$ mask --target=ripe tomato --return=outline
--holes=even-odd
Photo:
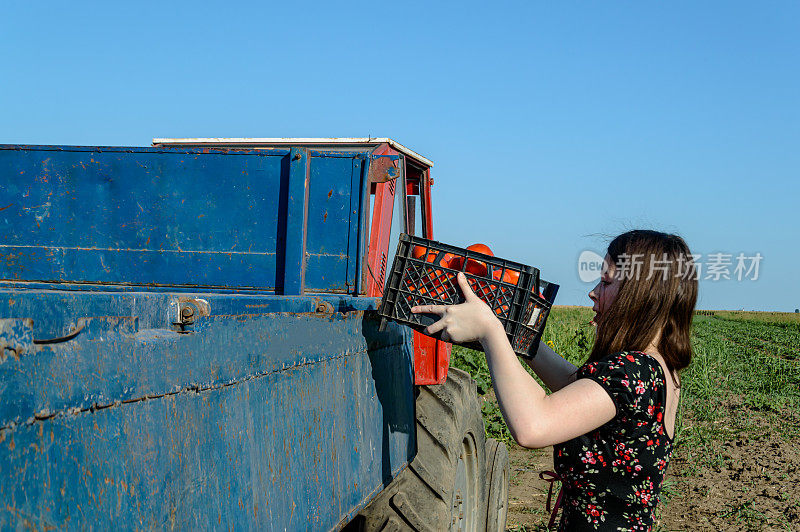
[[[465,271],[478,276],[486,276],[488,272],[486,264],[480,261],[477,261],[473,259],[469,259],[466,264]],[[493,253],[489,247],[484,244],[472,244],[466,248],[467,250],[493,256]]]
[[[503,281],[514,285],[518,285],[520,273],[512,270],[506,270],[503,277]]]
[[[503,316],[503,315],[508,313],[509,307],[506,303],[500,307],[498,307],[493,311],[499,316]]]
[[[465,267],[465,271],[474,275],[483,277],[487,275],[487,268],[485,263],[471,259],[469,259]]]
[[[473,251],[491,256],[495,256],[492,251],[486,244],[477,243],[469,246],[465,249]]]
[[[450,261],[448,267],[449,265],[449,268],[457,270],[461,270],[464,260],[464,258],[460,256],[453,256]]]
[[[412,250],[412,257],[416,259],[421,259],[426,252],[426,248],[422,246],[416,245],[415,245]]]
[[[424,261],[431,265],[425,268],[421,278],[418,293],[425,296],[442,300],[447,300],[447,273],[438,267],[447,267],[449,260],[449,254],[442,254],[432,250],[424,256]]]
[[[439,262],[438,264],[446,268],[452,268],[454,267],[450,265],[457,257],[454,255],[450,253],[446,253],[443,257]]]
[[[492,275],[493,279],[507,283],[515,285],[518,283],[520,273],[512,270],[506,270],[501,274],[501,270],[495,270]]]
[[[439,298],[444,301],[447,300],[450,286],[449,280],[454,280],[454,275],[450,272],[443,269],[439,270],[431,274],[435,286],[440,289],[440,294]],[[442,268],[449,268],[454,255],[446,253],[435,263]]]

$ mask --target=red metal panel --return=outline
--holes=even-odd
[[[390,237],[396,180],[373,184],[375,191],[375,197],[371,216],[369,246],[367,260],[369,272],[366,278],[366,294],[373,297],[382,297],[386,271],[390,265],[386,265],[388,246]],[[446,380],[452,344],[435,339],[413,331],[415,385],[440,384]],[[421,193],[424,222],[423,236],[433,239],[432,228],[431,189],[432,181],[429,169],[424,172],[420,185],[407,184],[408,193]],[[373,155],[399,155],[386,144],[374,150]]]
[[[446,380],[452,344],[426,336],[415,331],[414,335],[415,385],[440,384]],[[432,224],[431,193],[432,180],[430,176],[430,172],[428,168],[423,179],[422,194],[423,215],[425,219],[425,230],[423,236],[433,239]]]
[[[367,259],[369,271],[367,276],[366,291],[368,296],[381,298],[385,281],[386,270],[390,265],[386,265],[392,218],[396,181],[393,180],[381,183],[375,183],[375,197],[372,215],[368,255]],[[383,145],[375,150],[374,155],[399,155],[387,145]]]
[[[425,173],[423,186],[425,198],[424,200],[426,209],[424,213],[426,224],[426,233],[424,236],[427,238],[433,239],[433,225],[432,220],[431,197],[431,188],[433,184],[433,179],[430,175],[430,168]]]

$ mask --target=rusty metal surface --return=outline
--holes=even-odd
[[[309,291],[355,293],[358,258],[360,198],[365,179],[361,170],[369,151],[314,150],[314,156],[293,160],[294,151],[273,149],[255,150],[163,148],[121,148],[0,145],[0,222],[5,227],[0,237],[0,279],[59,283],[112,284],[170,287],[276,289],[289,288],[289,295]]]
[[[375,299],[345,297],[291,297],[195,294],[209,306],[185,332],[174,330],[169,305],[184,295],[149,293],[106,293],[0,290],[0,338],[8,354],[0,363],[0,515],[0,529],[22,527],[108,528],[123,521],[131,528],[208,528],[212,526],[284,529],[329,529],[346,520],[411,459],[415,451],[411,334],[397,325],[381,333],[373,314]],[[84,330],[70,340],[50,345],[34,345],[33,338],[56,336],[81,323]]]
[[[36,348],[34,342],[32,330],[33,320],[29,318],[25,319],[0,319],[0,362],[4,362],[6,358],[11,357],[18,360],[21,355],[34,352]]]
[[[333,529],[345,523],[411,461],[415,452],[412,335],[407,328],[393,324],[381,332],[374,316],[377,299],[345,295],[363,292],[361,271],[367,251],[369,179],[394,186],[397,157],[374,157],[369,149],[336,149],[324,146],[295,149],[126,148],[0,145],[0,222],[7,228],[0,236],[0,499],[0,529],[19,528],[183,528]]]

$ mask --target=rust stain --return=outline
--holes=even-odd
[[[12,203],[4,207],[0,207],[0,211],[2,211],[12,206],[14,204]]]

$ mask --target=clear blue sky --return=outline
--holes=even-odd
[[[541,267],[544,277],[562,284],[560,304],[587,304],[588,285],[577,278],[577,257],[583,249],[605,250],[601,234],[613,235],[635,226],[679,232],[696,253],[763,254],[759,281],[702,282],[699,308],[747,309],[792,311],[800,305],[800,208],[800,3],[794,2],[433,2],[206,3],[202,2],[8,2],[4,3],[0,26],[3,65],[0,75],[0,143],[119,145],[148,145],[153,137],[224,136],[389,136],[434,160],[436,238],[456,244],[488,243],[497,254]]]

